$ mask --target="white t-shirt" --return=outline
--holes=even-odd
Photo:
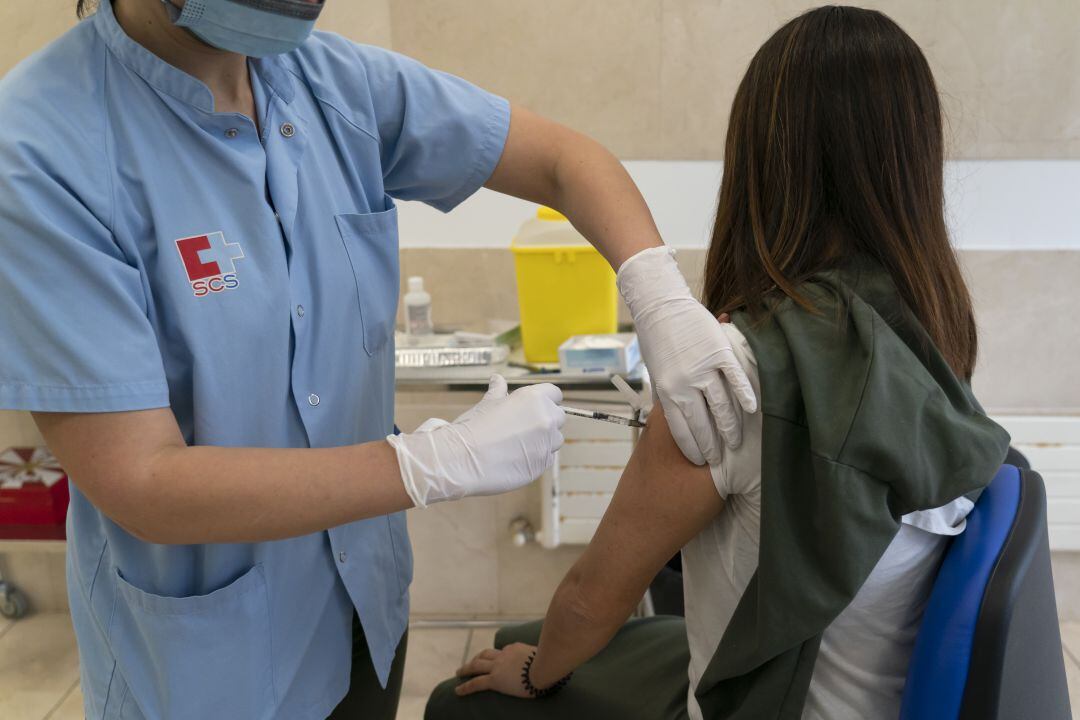
[[[962,532],[973,503],[962,497],[943,507],[904,516],[902,527],[850,605],[825,629],[802,717],[807,720],[859,720],[897,718],[909,660],[927,599],[947,543],[947,537]],[[720,465],[711,468],[713,480],[726,505],[718,517],[682,550],[686,623],[691,658],[688,710],[691,720],[703,719],[694,692],[756,568],[760,533],[762,414],[744,415],[742,446],[726,453]],[[722,325],[760,398],[757,364],[746,340],[733,324]]]

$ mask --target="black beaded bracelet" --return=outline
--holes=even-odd
[[[536,655],[535,649],[527,659],[523,667],[521,676],[524,689],[532,698],[543,698],[553,695],[563,689],[569,682],[573,674],[572,672],[568,674],[549,687],[542,689],[536,688],[531,681],[530,676],[530,669]]]

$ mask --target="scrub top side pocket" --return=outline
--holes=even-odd
[[[109,625],[109,637],[117,662],[117,671],[122,673],[130,692],[122,706],[137,704],[142,715],[148,718],[243,718],[260,719],[273,717],[276,701],[271,654],[269,600],[263,566],[258,564],[227,585],[204,596],[168,597],[149,593],[128,582],[118,568],[114,569],[116,603]],[[119,706],[116,717],[127,717],[132,708]],[[191,692],[191,688],[202,688],[201,692]]]
[[[337,215],[335,219],[349,260],[356,284],[357,298],[363,329],[365,349],[368,355],[374,355],[385,347],[393,335],[396,317],[400,282],[399,277],[399,248],[397,210],[392,198],[386,197],[386,210],[375,213]]]

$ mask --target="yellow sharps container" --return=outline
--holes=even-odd
[[[558,362],[558,346],[572,335],[612,333],[617,330],[617,292],[614,272],[606,261],[569,222],[565,216],[550,208],[540,207],[535,218],[523,224],[511,247],[514,256],[524,351],[527,361],[541,363]]]

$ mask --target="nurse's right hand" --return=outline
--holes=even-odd
[[[537,478],[553,464],[556,451],[564,444],[561,429],[565,421],[565,414],[559,406],[563,395],[557,386],[547,384],[532,385],[508,394],[505,378],[495,374],[484,398],[475,406],[450,423],[435,419],[427,421],[413,433],[389,436],[387,440],[395,449],[405,489],[417,507],[470,496],[499,494],[525,486]]]

